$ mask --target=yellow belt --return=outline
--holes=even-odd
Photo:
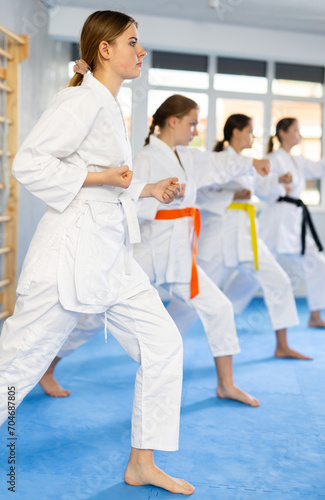
[[[231,209],[247,210],[250,221],[251,235],[252,247],[254,258],[255,269],[257,270],[259,269],[258,262],[258,254],[257,235],[255,222],[255,218],[256,210],[254,205],[248,203],[240,202],[233,202],[226,208]]]

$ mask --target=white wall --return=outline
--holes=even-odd
[[[191,21],[167,18],[161,18],[130,13],[139,23],[139,31],[141,44],[146,48],[195,53],[216,53],[220,55],[234,56],[261,59],[276,59],[277,61],[296,62],[304,64],[319,64],[324,65],[324,58],[325,36],[317,35],[302,35],[298,33],[233,26],[224,24],[191,22]],[[74,41],[78,40],[81,27],[87,17],[92,11],[87,9],[59,6],[51,12],[50,35],[56,38]]]

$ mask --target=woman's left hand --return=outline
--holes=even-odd
[[[143,189],[140,195],[140,198],[152,197],[156,198],[159,202],[167,204],[173,201],[177,197],[179,197],[181,189],[177,176],[159,181],[155,183],[146,184]]]
[[[166,204],[171,203],[175,198],[180,196],[181,191],[181,187],[178,182],[178,178],[168,178],[153,184],[152,195],[154,197],[159,201]]]

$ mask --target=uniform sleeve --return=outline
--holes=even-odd
[[[152,179],[152,170],[151,161],[149,155],[145,155],[140,152],[139,154],[135,156],[133,163],[133,170],[137,185],[138,184],[142,183],[142,188],[138,195],[140,195],[143,188],[146,184],[157,181]],[[138,199],[137,206],[137,213],[140,220],[154,220],[157,212],[158,208],[161,204],[159,201],[154,198],[142,198]]]
[[[325,159],[321,159],[320,161],[315,162],[304,157],[297,157],[301,159],[304,175],[306,179],[319,179],[325,177]]]
[[[69,205],[81,188],[87,176],[86,164],[77,153],[78,148],[90,131],[98,112],[98,104],[97,107],[83,99],[79,104],[71,109],[66,106],[54,105],[45,112],[40,119],[20,148],[13,163],[13,173],[17,180],[36,196],[53,208],[61,212]]]
[[[225,184],[235,178],[244,175],[253,175],[254,169],[252,165],[253,159],[240,155],[231,155],[228,151],[216,152],[203,152],[199,150],[192,150],[193,166],[193,173],[198,189],[205,186],[215,186],[216,188],[220,188]]]
[[[204,210],[221,216],[224,214],[225,210],[233,200],[234,192],[226,189],[217,189],[209,187],[206,187],[199,190],[197,194],[196,204],[200,210]]]
[[[279,175],[275,173],[272,173],[272,162],[271,165],[271,173],[264,177],[257,175],[255,177],[255,193],[261,200],[269,203],[276,202],[279,197],[287,194],[283,183],[279,183]]]
[[[140,196],[143,189],[147,183],[137,178],[136,178],[134,174],[130,185],[127,191],[128,191],[132,199],[136,202],[138,201]]]

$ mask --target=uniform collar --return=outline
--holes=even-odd
[[[179,164],[178,160],[173,150],[163,141],[157,137],[153,135],[150,135],[149,142],[150,140],[150,146],[151,146],[162,151],[175,161]]]
[[[106,86],[105,86],[98,80],[94,77],[92,73],[87,73],[84,77],[81,86],[90,88],[101,95],[102,96],[110,103],[115,102],[116,100]]]
[[[281,155],[288,157],[286,156],[292,157],[291,153],[289,153],[286,151],[281,147],[279,147],[278,150],[280,154],[283,154]]]
[[[122,112],[120,105],[118,101],[111,93],[106,86],[102,84],[99,80],[94,77],[92,73],[87,73],[84,77],[81,86],[85,88],[88,88],[95,92],[99,99],[102,104],[115,120],[119,125],[123,127],[125,135],[125,139],[128,141],[126,129],[124,120]]]
[[[224,152],[225,151],[226,151],[232,156],[240,156],[240,153],[237,153],[233,147],[229,145],[225,148]]]

